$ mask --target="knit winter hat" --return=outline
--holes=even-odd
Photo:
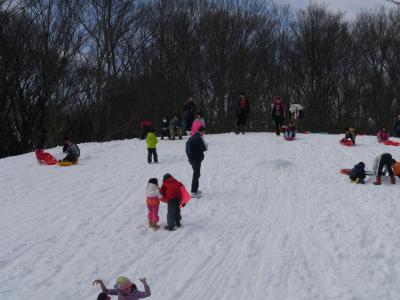
[[[132,283],[127,277],[121,276],[116,279],[116,284],[119,290],[124,290],[131,287],[132,285]]]
[[[153,184],[158,185],[158,179],[156,178],[150,178],[148,183],[152,183]]]
[[[361,167],[365,168],[365,166],[364,162],[359,162],[358,166],[359,165]]]
[[[163,177],[163,181],[167,180],[167,179],[172,177],[172,175],[168,173],[166,173]]]

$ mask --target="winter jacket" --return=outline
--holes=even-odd
[[[163,197],[158,186],[157,185],[153,183],[149,183],[146,190],[146,201],[147,205],[159,205],[160,203],[160,199]]]
[[[200,120],[196,119],[192,124],[191,136],[193,136],[199,131],[200,127],[204,126],[203,125]]]
[[[366,166],[362,163],[357,163],[351,171],[349,175],[350,179],[352,180],[356,180],[357,178],[364,179],[366,178],[365,167]]]
[[[151,149],[155,149],[158,142],[158,140],[154,132],[149,132],[147,135],[146,139],[147,147],[147,148]]]
[[[379,143],[385,142],[385,141],[389,140],[389,136],[390,137],[388,132],[386,131],[382,131],[382,130],[378,132],[377,137]]]
[[[392,166],[393,172],[395,176],[399,176],[400,178],[400,162],[398,162],[396,161]]]
[[[182,123],[180,119],[176,116],[174,116],[171,120],[169,124],[169,128],[171,129],[178,128],[182,128]]]
[[[143,128],[145,128],[152,127],[152,123],[148,120],[144,120],[140,123],[140,127]]]
[[[61,161],[68,162],[76,162],[78,159],[80,155],[80,150],[76,144],[71,144],[73,145],[64,145],[63,150],[64,153],[67,153],[67,156]]]
[[[240,98],[238,102],[237,110],[237,114],[243,114],[247,117],[250,112],[250,104],[247,98]]]
[[[173,177],[169,177],[168,179],[164,180],[160,190],[161,194],[165,197],[166,201],[167,202],[168,202],[173,199],[181,199],[181,192],[180,188],[184,185]]]
[[[194,101],[188,101],[188,102],[184,104],[183,108],[186,117],[192,117],[194,118],[197,112],[197,106]]]
[[[204,157],[204,153],[203,152],[207,151],[208,147],[203,138],[199,132],[197,132],[188,140],[188,144],[187,147],[191,148],[187,152],[188,157],[189,161],[203,161]]]
[[[167,120],[166,118],[164,122],[164,118],[161,123],[161,124],[160,128],[163,129],[168,129],[169,125],[169,123],[170,123],[168,119]]]
[[[285,107],[283,102],[281,100],[280,102],[274,101],[271,106],[272,110],[271,111],[272,115],[272,119],[275,119],[277,117],[285,118]]]
[[[106,292],[110,295],[118,295],[118,300],[135,300],[148,297],[152,294],[148,285],[144,285],[145,291],[143,292],[138,290],[134,290],[130,291],[127,295],[123,295],[122,292],[118,289],[108,289]]]

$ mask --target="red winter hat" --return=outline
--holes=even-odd
[[[281,97],[279,96],[275,96],[274,99],[276,101],[281,100]]]

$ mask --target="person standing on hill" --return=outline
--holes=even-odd
[[[160,189],[160,193],[164,196],[161,200],[167,203],[167,226],[164,227],[166,230],[173,231],[175,227],[181,227],[181,218],[182,220],[180,206],[182,198],[181,187],[183,187],[183,184],[177,180],[170,174],[166,173],[163,177],[163,183]]]
[[[235,132],[237,134],[239,134],[239,132],[245,133],[245,128],[247,121],[248,116],[250,112],[250,104],[248,100],[245,96],[245,92],[241,92],[237,106],[236,114],[237,118],[237,128]]]
[[[152,156],[154,159],[154,163],[158,163],[158,157],[156,149],[156,145],[158,144],[158,140],[154,130],[153,128],[150,128],[148,131],[146,138],[146,142],[148,151],[148,163],[151,164],[152,160]]]
[[[204,132],[204,127],[201,126],[195,134],[191,137],[189,139],[186,144],[186,152],[189,161],[192,167],[193,171],[191,190],[191,197],[200,197],[202,191],[198,190],[200,174],[201,164],[204,159],[204,152],[207,151],[208,147],[206,143],[203,138]]]
[[[196,115],[197,111],[197,106],[193,99],[193,96],[189,96],[189,97],[186,103],[185,103],[183,107],[185,120],[185,131],[186,129],[188,136],[191,129],[191,127]]]
[[[278,136],[280,135],[281,127],[283,123],[285,116],[285,107],[283,101],[282,101],[280,96],[275,96],[274,99],[273,103],[271,105],[271,109],[272,119],[274,122],[276,135]]]

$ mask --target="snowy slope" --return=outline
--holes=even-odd
[[[387,150],[400,160],[400,148],[378,145],[374,136],[358,137],[358,145],[353,148],[341,146],[337,141],[343,136],[312,134],[299,136],[296,141],[286,142],[270,133],[250,133],[245,135],[223,134],[206,136],[209,147],[202,169],[200,187],[204,194],[203,199],[193,199],[183,210],[183,227],[173,232],[150,230],[147,226],[147,210],[145,202],[145,189],[149,177],[158,177],[160,182],[164,173],[169,172],[190,188],[192,171],[184,152],[184,141],[160,141],[158,148],[160,164],[147,165],[145,141],[134,140],[81,144],[82,157],[79,165],[71,167],[43,166],[37,164],[33,153],[0,160],[0,299],[95,299],[100,289],[91,285],[93,279],[102,278],[110,288],[118,275],[125,275],[133,279],[142,290],[138,277],[146,276],[152,291],[151,299],[181,300],[210,299],[226,300],[257,299],[400,299],[400,180],[394,187],[385,179],[382,186],[373,186],[371,176],[367,185],[356,185],[349,182],[347,177],[338,173],[339,168],[350,167],[362,160],[370,170],[374,157]],[[167,207],[163,203],[160,208],[161,225],[165,224]],[[48,150],[54,154],[60,153],[60,148]]]

